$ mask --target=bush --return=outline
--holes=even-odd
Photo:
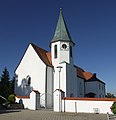
[[[111,111],[115,114],[116,114],[116,102],[114,102],[111,107]]]
[[[10,95],[9,95],[8,99],[10,103],[15,103],[15,99],[16,101],[15,96],[16,95],[12,94]]]

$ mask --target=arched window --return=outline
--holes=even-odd
[[[72,57],[72,46],[70,46],[70,57]]]
[[[54,58],[57,58],[57,45],[55,45],[54,48]]]
[[[30,85],[31,83],[31,77],[29,75],[25,78],[27,79],[27,85]]]
[[[29,77],[28,80],[28,85],[32,84],[31,83],[31,77]]]

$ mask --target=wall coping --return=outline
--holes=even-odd
[[[21,98],[28,99],[31,97],[29,96],[16,96],[17,98]]]
[[[116,98],[80,98],[68,97],[64,97],[63,100],[78,100],[91,101],[115,101],[116,103]]]

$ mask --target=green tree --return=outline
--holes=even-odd
[[[10,82],[9,88],[10,94],[14,94],[15,81],[15,77],[14,76]]]
[[[107,93],[106,96],[106,98],[116,98],[116,96],[115,95],[111,93]]]
[[[15,96],[16,95],[12,94],[10,95],[9,95],[8,99],[10,103],[15,103],[15,99],[16,101]]]
[[[8,98],[10,90],[9,92],[9,85],[10,81],[9,83],[10,79],[9,72],[8,71],[6,67],[5,67],[2,74],[1,75],[1,82],[0,95],[1,95],[6,98]]]

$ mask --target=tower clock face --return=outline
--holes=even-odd
[[[66,44],[62,44],[62,48],[65,49],[67,48],[67,45]]]
[[[68,44],[63,42],[62,44],[61,42],[61,50],[68,50],[69,49],[69,45]]]

